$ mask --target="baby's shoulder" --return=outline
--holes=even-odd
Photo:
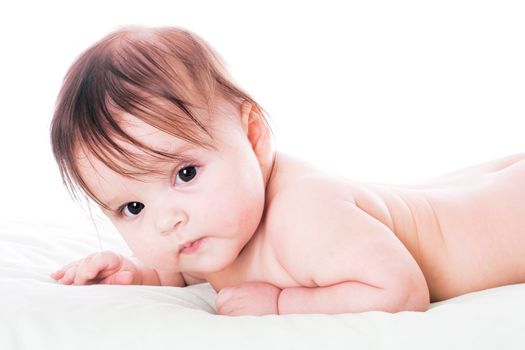
[[[285,184],[272,196],[272,200],[268,205],[267,211],[269,216],[278,223],[290,216],[290,212],[301,212],[316,211],[323,208],[335,207],[339,203],[351,203],[368,214],[385,223],[390,220],[390,214],[380,191],[377,191],[374,187],[358,181],[352,181],[335,175],[320,173],[309,173],[303,176],[298,176]]]
[[[351,180],[329,173],[324,172],[309,164],[287,155],[280,154],[276,175],[267,190],[266,204],[263,226],[273,244],[280,244],[279,240],[284,236],[280,233],[284,230],[288,231],[286,236],[292,231],[301,236],[307,228],[310,232],[312,227],[321,227],[335,223],[351,224],[349,210],[356,215],[371,216],[390,227],[391,218],[387,207],[380,193],[373,187],[366,183]],[[273,242],[272,236],[278,237],[277,241]]]
[[[374,216],[369,210],[375,206],[374,202],[379,200],[366,186],[341,179],[320,174],[301,177],[281,190],[274,198],[269,208],[265,236],[265,242],[270,248],[276,260],[295,280],[305,285],[312,285],[312,274],[317,263],[322,264],[323,256],[329,254],[333,257],[336,251],[342,256],[347,256],[359,260],[363,252],[381,241],[388,245],[393,235],[388,234],[389,229]]]
[[[334,175],[321,173],[310,173],[303,176],[299,176],[285,184],[272,196],[272,200],[267,204],[266,213],[266,226],[269,231],[280,231],[285,227],[291,230],[301,226],[301,224],[307,224],[311,221],[320,222],[334,219],[336,215],[340,215],[338,219],[343,220],[345,216],[345,210],[352,206],[381,221],[389,226],[390,214],[381,196],[363,183],[348,180]]]
[[[359,189],[346,180],[330,175],[310,173],[302,176],[297,176],[284,184],[275,192],[269,205],[270,211],[279,214],[284,210],[290,210],[304,206],[308,206],[322,202],[342,200],[353,201]],[[271,210],[275,208],[279,210]]]

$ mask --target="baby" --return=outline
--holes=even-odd
[[[50,276],[63,284],[83,285],[96,283],[180,286],[209,282],[218,293],[216,304],[219,315],[252,315],[306,313],[342,313],[378,310],[390,312],[426,310],[431,302],[502,285],[525,282],[525,153],[465,169],[416,186],[391,186],[345,180],[325,173],[302,161],[273,150],[271,134],[261,106],[231,81],[214,51],[197,36],[179,28],[148,28],[130,27],[114,32],[84,52],[67,73],[57,103],[51,129],[53,150],[64,182],[75,198],[82,193],[98,204],[121,234],[135,256],[129,258],[113,252],[97,252],[65,266]]]

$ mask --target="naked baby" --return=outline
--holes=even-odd
[[[431,302],[497,286],[525,282],[525,154],[519,154],[469,168],[412,186],[398,186],[352,181],[327,174],[302,161],[273,149],[271,134],[262,108],[230,79],[214,51],[197,36],[179,28],[130,28],[112,33],[85,51],[68,71],[57,102],[51,129],[53,150],[65,183],[73,196],[84,195],[101,207],[134,253],[131,258],[110,251],[98,252],[68,264],[50,276],[63,284],[83,285],[96,283],[180,286],[209,282],[218,293],[216,304],[219,315],[252,315],[306,313],[342,313],[378,310],[390,312],[426,310]]]

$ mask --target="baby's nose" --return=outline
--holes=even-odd
[[[162,235],[169,235],[180,231],[185,225],[187,221],[187,215],[181,211],[179,211],[175,213],[166,213],[160,216],[157,220],[157,226],[158,232]]]

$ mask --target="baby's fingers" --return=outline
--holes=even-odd
[[[121,260],[119,255],[112,252],[100,252],[92,255],[81,262],[77,269],[77,273],[74,280],[74,284],[80,285],[87,284],[91,281],[96,280],[98,281],[107,277],[115,273],[121,267]]]
[[[61,280],[59,279],[63,278],[66,273],[70,268],[78,266],[82,260],[77,260],[65,265],[58,270],[51,274],[50,273],[50,277],[56,280]]]
[[[58,280],[64,276],[65,272],[63,269],[61,269],[57,271],[50,274],[49,276],[54,279],[57,280]]]
[[[97,278],[105,278],[113,274],[121,268],[122,264],[122,259],[120,255],[109,251],[104,251],[96,254],[93,258],[90,263],[90,268],[98,272]]]
[[[75,277],[77,273],[77,269],[75,265],[74,267],[71,267],[67,270],[65,272],[61,278],[59,279],[59,283],[67,285],[71,285],[74,281]]]
[[[82,262],[81,262],[77,268],[76,269],[76,273],[74,277],[73,284],[78,285],[82,285],[89,284],[90,281],[96,278],[99,273],[99,271],[93,268],[92,267],[91,260],[86,260]]]

